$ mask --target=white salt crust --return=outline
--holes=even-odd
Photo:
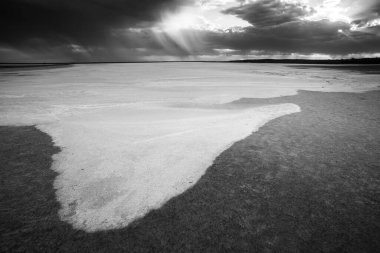
[[[75,227],[89,232],[123,227],[153,209],[160,207],[173,197],[185,191],[195,184],[220,153],[237,141],[243,139],[271,119],[300,111],[297,105],[285,104],[244,108],[230,106],[225,103],[244,97],[264,98],[297,94],[298,89],[325,91],[350,91],[358,92],[372,89],[378,85],[377,75],[364,76],[333,70],[294,69],[281,65],[218,63],[163,63],[159,64],[127,64],[77,65],[65,68],[30,70],[9,70],[0,72],[0,125],[35,125],[52,136],[55,143],[62,148],[62,152],[54,156],[53,169],[60,173],[53,184],[57,190],[57,197],[62,206],[59,216]]]
[[[118,117],[122,112],[113,113],[112,109],[104,110],[83,117],[53,125],[41,126],[42,130],[52,135],[57,145],[63,147],[63,151],[56,155],[53,169],[60,173],[55,182],[58,200],[62,203],[60,217],[77,228],[92,231],[124,227],[134,220],[146,214],[149,210],[158,208],[171,198],[183,192],[195,184],[217,156],[235,142],[244,138],[270,120],[283,115],[300,111],[299,106],[292,104],[281,104],[240,110],[178,109],[153,108],[149,110],[143,110],[137,114],[130,114],[126,109],[124,117]],[[164,120],[156,115],[165,114]]]

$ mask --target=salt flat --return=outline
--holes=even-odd
[[[250,107],[233,107],[228,103],[243,97],[265,98],[296,94],[299,89],[327,91],[365,91],[377,86],[377,80],[354,73],[348,74],[332,70],[322,72],[288,68],[282,65],[260,65],[221,63],[162,63],[158,64],[127,64],[77,65],[65,68],[15,71],[9,70],[0,73],[0,125],[26,125],[35,124],[42,130],[50,134],[63,151],[55,156],[54,169],[60,173],[55,182],[57,197],[62,206],[60,213],[62,219],[72,224],[75,228],[92,231],[122,227],[151,210],[159,207],[171,198],[183,192],[196,183],[217,156],[236,141],[244,138],[270,120],[283,115],[301,111],[296,104],[282,104]]]

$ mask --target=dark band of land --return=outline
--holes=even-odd
[[[352,58],[350,59],[297,59],[252,59],[236,60],[230,62],[247,63],[275,63],[296,64],[380,64],[380,58]]]
[[[200,60],[178,61],[90,61],[82,62],[78,61],[74,62],[55,62],[43,63],[39,62],[31,63],[14,63],[0,62],[0,69],[5,68],[25,68],[48,67],[56,67],[75,64],[98,64],[139,63],[162,63],[185,62],[217,62],[224,63],[228,62],[235,63],[269,63],[292,64],[320,64],[343,65],[365,65],[380,64],[380,58],[376,57],[372,58],[362,58],[340,59],[245,59],[241,60],[221,61],[204,61]]]
[[[57,173],[51,170],[52,154],[59,152],[59,148],[54,146],[50,137],[33,127],[0,127],[0,173],[1,177],[0,214],[1,252],[204,252],[379,252],[380,245],[380,91],[361,93],[329,93],[300,91],[298,95],[269,99],[242,99],[236,102],[236,106],[246,106],[283,103],[295,103],[301,107],[302,112],[281,117],[271,121],[247,138],[238,142],[221,154],[194,187],[167,202],[162,208],[152,211],[126,228],[93,233],[76,230],[58,218],[59,204],[56,200],[52,183]]]

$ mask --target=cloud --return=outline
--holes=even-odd
[[[227,48],[240,51],[242,55],[247,54],[253,50],[267,52],[272,52],[275,54],[290,54],[294,53],[303,54],[313,54],[317,53],[321,54],[342,55],[365,52],[370,53],[375,53],[380,51],[380,37],[378,32],[372,33],[366,33],[355,31],[350,31],[350,25],[343,22],[332,22],[327,20],[313,21],[296,21],[285,23],[274,27],[254,28],[256,27],[247,28],[242,32],[237,33],[233,32],[229,33],[209,33],[206,37],[210,44],[217,48]]]
[[[0,0],[0,24],[1,29],[0,46],[27,51],[33,51],[44,48],[49,50],[67,46],[76,45],[94,50],[97,48],[112,47],[119,43],[115,40],[116,32],[122,29],[127,29],[133,27],[148,27],[161,18],[161,13],[173,11],[183,5],[191,3],[191,0],[157,0],[153,1],[147,0],[80,0],[72,1],[50,0]]]
[[[252,51],[269,52],[280,54],[320,54],[343,55],[355,53],[376,53],[380,51],[380,30],[378,26],[369,27],[359,30],[353,30],[350,23],[325,19],[319,20],[309,20],[308,17],[314,14],[314,9],[295,1],[289,2],[277,0],[260,0],[232,8],[223,11],[224,13],[237,16],[251,23],[253,27],[244,28],[242,32],[232,32],[224,34],[208,34],[209,38],[216,48],[227,48],[235,50],[239,50],[243,54],[248,54]],[[351,10],[353,17],[363,17],[366,23],[374,16],[378,14],[379,4],[367,0],[367,3],[355,12]],[[342,7],[347,8],[356,0],[344,0],[336,3]]]
[[[345,3],[349,0],[345,0],[342,4],[344,3],[347,5],[349,4],[353,4],[359,7],[353,10],[352,11],[352,15],[351,15],[353,19],[352,24],[353,24],[359,27],[363,27],[367,26],[377,19],[380,19],[380,3],[376,0],[357,1],[352,0],[347,3]]]
[[[289,22],[296,21],[312,13],[312,9],[311,9],[306,6],[299,3],[289,3],[278,0],[262,0],[235,7],[224,10],[223,13],[228,14],[235,15],[242,19],[247,21],[256,27],[266,27],[270,26],[279,25]]]
[[[80,0],[72,1],[50,0],[0,0],[0,25],[2,34],[0,38],[0,58],[4,61],[55,61],[133,61],[149,59],[190,59],[195,60],[199,57],[208,59],[224,57],[249,56],[254,52],[265,55],[276,54],[296,54],[303,55],[314,54],[345,55],[380,52],[380,5],[377,0],[268,0],[246,1],[220,0],[216,1],[182,0]],[[174,22],[178,29],[171,30],[159,29],[163,17],[182,17],[183,7],[188,6],[194,10],[194,15],[198,15],[196,7],[203,3],[201,7],[212,2],[213,9],[205,12],[215,19],[215,7],[219,9],[217,18],[235,17],[249,22],[253,26],[224,29],[197,29],[190,25],[185,28],[181,24],[181,18]],[[340,13],[349,19],[329,18],[336,13]]]

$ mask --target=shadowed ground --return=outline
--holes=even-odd
[[[59,208],[52,186],[56,173],[50,170],[51,155],[60,151],[52,143],[50,138],[33,127],[0,127],[0,172],[1,178],[0,215],[1,251],[59,251],[76,252],[97,251],[110,252],[114,251],[135,252],[160,251],[169,252],[232,252],[377,252],[380,247],[380,91],[359,94],[349,93],[325,93],[301,91],[297,96],[268,99],[242,99],[236,102],[235,106],[248,106],[255,104],[295,103],[301,107],[302,112],[275,119],[247,138],[238,142],[219,156],[196,185],[181,195],[172,199],[161,208],[150,213],[127,228],[90,234],[72,229],[69,225],[59,220],[57,214]]]

